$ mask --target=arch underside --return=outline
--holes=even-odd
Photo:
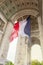
[[[32,45],[31,46],[35,44],[42,45],[40,43],[40,39],[37,38],[37,37],[33,37],[31,38],[32,42]]]
[[[27,16],[31,15],[35,17],[37,17],[39,15],[39,12],[35,10],[32,9],[24,9],[24,10],[22,10],[14,14],[13,16],[11,17],[11,19],[14,24],[14,21],[17,21],[18,19],[20,19],[21,16],[23,18],[22,20],[24,19],[23,16],[26,16],[25,19]],[[26,16],[26,15],[28,15]]]
[[[40,5],[38,4],[38,0],[33,0],[31,1],[31,0],[19,0],[19,1],[18,0],[4,0],[0,3],[0,10],[2,12],[7,19],[11,19],[13,15],[14,15],[19,12],[22,11],[19,15],[22,14],[21,16],[24,15],[25,13],[28,13],[28,16],[31,10],[31,13],[35,14],[33,12],[33,9],[34,11],[38,11],[36,12],[37,15],[37,12],[39,12],[39,9],[38,6]],[[24,12],[22,10],[25,10]],[[28,11],[29,9],[30,11]],[[26,10],[27,10],[27,11]],[[29,12],[29,13],[28,12]],[[24,13],[24,14],[23,13]],[[31,15],[32,15],[32,14]]]

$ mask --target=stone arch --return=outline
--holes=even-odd
[[[31,46],[31,58],[30,56],[31,59],[31,63],[33,59],[34,60],[42,61],[42,51],[40,43],[39,41],[36,42],[39,42],[38,44],[36,43]],[[38,54],[39,54],[39,55],[38,56]]]
[[[13,15],[11,19],[14,24],[14,21],[18,20],[19,18],[27,15],[28,17],[30,15],[36,17],[39,15],[39,12],[35,10],[31,9],[24,9],[26,10],[22,10]]]
[[[37,2],[38,0],[32,0],[32,3],[31,0],[26,0],[24,1],[25,3],[24,4],[22,3],[22,5],[24,5],[27,2],[27,4],[28,6],[26,6],[26,8],[24,6],[22,6],[22,8],[20,7],[22,9],[18,10],[17,6],[16,6],[16,13],[14,11],[15,8],[14,7],[15,7],[15,3],[13,3],[14,4],[14,7],[11,4],[12,7],[11,10],[8,9],[9,8],[9,4],[8,5],[7,9],[5,8],[6,10],[5,10],[4,11],[2,10],[2,7],[3,7],[3,3],[5,7],[7,6],[4,4],[4,2],[2,3],[2,5],[0,9],[1,9],[1,12],[3,12],[3,13],[8,20],[11,17],[11,20],[14,23],[15,20],[18,20],[21,17],[25,16],[25,15],[31,15],[35,17],[37,17],[37,15],[39,14],[39,11],[37,10],[37,7],[36,7],[37,6]],[[28,8],[29,4],[32,6],[30,8]],[[10,30],[12,27],[11,23],[8,24],[11,25],[11,28],[10,29],[8,28]],[[36,6],[33,8],[32,8],[35,4]],[[20,1],[19,3],[19,5],[21,1],[23,1],[23,0]],[[14,13],[14,15],[12,16],[12,14]],[[7,41],[9,41],[7,37]],[[6,41],[2,43],[6,43]],[[6,56],[3,52],[4,55]],[[17,2],[18,0],[16,0]],[[14,9],[12,9],[13,7]],[[7,12],[6,10],[8,10]],[[4,1],[7,2],[7,1]],[[9,0],[8,3],[9,3]],[[18,2],[16,4],[17,4]],[[8,14],[10,14],[8,15]],[[8,35],[8,36],[10,36]],[[6,40],[4,39],[4,40]],[[8,46],[6,45],[6,46]],[[13,0],[12,0],[13,1]],[[14,1],[15,1],[15,0]],[[29,1],[29,2],[28,1]],[[32,4],[32,5],[31,5]],[[20,5],[21,6],[21,5]],[[12,11],[12,12],[11,12]],[[12,13],[13,12],[13,13]],[[11,17],[12,16],[12,17]],[[10,26],[9,27],[10,27]],[[5,34],[6,35],[6,34]],[[9,42],[8,42],[9,43]]]
[[[40,40],[40,38],[36,37],[32,37],[31,39],[32,43],[31,46],[31,50],[29,51],[31,51],[33,46],[35,45],[39,45],[40,46],[41,54],[41,58],[43,57],[42,52],[42,48]],[[42,61],[43,59],[40,60]],[[30,54],[31,54],[31,53],[30,52]],[[31,58],[31,57],[30,56],[30,58]]]
[[[41,46],[40,41],[40,39],[36,37],[32,37],[31,39],[32,43],[31,46],[34,46],[32,45],[37,44]]]
[[[26,14],[24,14],[24,15],[27,15],[27,16],[32,14],[32,16],[37,17],[36,12],[33,11],[33,13],[35,13],[35,15],[34,14],[32,14],[32,11],[30,10],[30,14],[28,13],[29,11],[28,12],[25,10]],[[9,46],[7,47],[7,52],[4,50],[6,52],[6,54],[4,52],[3,55],[7,56],[8,48],[9,48]],[[9,22],[9,25],[12,27],[11,23]],[[3,41],[4,44],[7,42],[5,41],[5,43],[4,43],[4,41]],[[21,16],[23,16],[23,14],[21,13],[22,15]],[[17,13],[18,16],[20,13],[19,14]],[[7,39],[7,41],[10,41]],[[13,18],[16,19],[16,18]],[[5,34],[6,37],[6,34]],[[9,34],[8,35],[9,36]],[[6,45],[7,46],[7,44]],[[38,13],[37,14],[38,14]],[[18,18],[19,18],[19,17]],[[14,20],[13,21],[14,21]],[[9,29],[9,28],[8,28]],[[11,28],[10,28],[11,29]],[[9,30],[10,31],[10,30]],[[4,39],[5,40],[5,39]],[[8,43],[9,43],[9,42]],[[9,45],[9,44],[8,44]],[[5,58],[6,58],[6,57]]]
[[[31,65],[31,47],[36,44],[37,44],[41,47],[40,39],[37,37],[33,36],[32,38],[31,36],[31,42],[29,46],[28,44],[28,57],[29,57],[28,61],[29,63],[27,64]],[[42,48],[41,51],[42,53]]]

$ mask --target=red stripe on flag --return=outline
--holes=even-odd
[[[10,42],[14,40],[17,36],[18,37],[19,26],[19,22],[18,22],[14,24],[12,32],[10,36]]]
[[[14,28],[17,32],[19,29],[19,22],[17,22],[16,24],[15,22]]]
[[[10,42],[13,41],[17,36],[18,38],[18,32],[16,31],[12,33],[10,37]]]

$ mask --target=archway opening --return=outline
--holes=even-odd
[[[36,60],[40,62],[42,61],[42,55],[41,46],[37,44],[34,44],[31,48],[31,61],[35,61]]]

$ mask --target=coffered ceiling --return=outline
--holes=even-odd
[[[9,19],[16,13],[22,10],[28,9],[32,9],[38,11],[39,13],[39,6],[38,8],[39,4],[39,1],[37,0],[0,0],[0,10],[4,15],[7,19]]]
[[[41,10],[42,12],[41,6],[42,2],[41,4],[41,0],[0,0],[0,11],[2,12],[6,19],[8,19],[8,20],[12,18],[12,16],[19,12],[20,11],[25,10],[29,10],[35,15],[32,11],[32,10],[36,11],[36,14],[39,15],[40,14],[41,16]],[[31,29],[35,30],[38,29],[38,24],[36,18],[32,17],[34,18],[30,18],[32,19],[31,25]],[[25,15],[24,13],[23,15]],[[30,13],[30,12],[29,11],[29,13]],[[37,14],[37,12],[38,12],[38,13]],[[22,14],[22,13],[21,12],[21,14]],[[24,17],[25,19],[25,16]],[[20,19],[19,18],[19,20],[20,20]]]

